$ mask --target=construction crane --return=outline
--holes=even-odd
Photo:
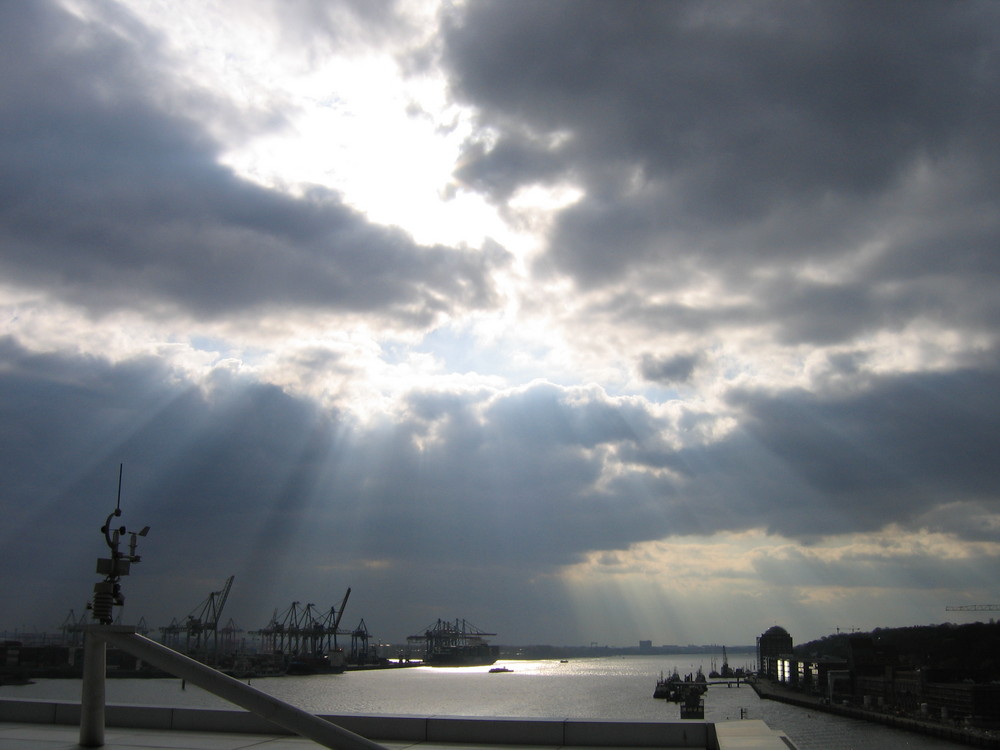
[[[1000,611],[1000,604],[978,604],[974,605],[950,605],[945,607],[945,611]]]

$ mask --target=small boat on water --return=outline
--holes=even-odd
[[[494,667],[489,670],[489,673],[502,673],[513,672],[513,670],[506,667]]]

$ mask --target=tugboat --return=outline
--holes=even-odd
[[[654,699],[669,699],[671,691],[671,684],[674,680],[679,681],[680,679],[676,672],[668,678],[664,678],[663,672],[661,671],[660,676],[656,683],[653,696]]]

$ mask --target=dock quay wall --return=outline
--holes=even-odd
[[[715,726],[708,721],[654,722],[566,719],[537,719],[481,717],[380,715],[321,715],[325,719],[370,740],[472,744],[638,748],[720,748]],[[186,731],[287,735],[288,731],[251,713],[237,710],[121,705],[107,705],[105,715],[106,726]],[[76,725],[80,723],[80,704],[69,702],[2,699],[0,703],[0,722]]]

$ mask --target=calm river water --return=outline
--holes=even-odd
[[[515,671],[491,675],[486,666],[450,669],[424,667],[304,677],[261,678],[252,680],[253,686],[313,713],[442,715],[626,719],[679,721],[678,705],[651,698],[659,673],[709,671],[711,655],[678,655],[571,659],[567,664],[552,660],[497,662]],[[742,708],[748,718],[763,719],[771,728],[784,730],[800,750],[894,750],[901,747],[922,750],[950,750],[964,746],[859,721],[832,716],[758,698],[750,687],[729,688],[715,685],[705,696],[706,721],[739,720]],[[175,679],[108,680],[108,703],[231,708],[231,704]],[[0,696],[79,701],[80,680],[40,680],[29,686],[0,686]]]

